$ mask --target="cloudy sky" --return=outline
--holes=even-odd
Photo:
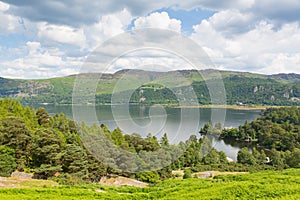
[[[11,78],[43,78],[77,74],[88,57],[99,45],[113,37],[128,31],[144,28],[157,28],[175,31],[194,41],[206,52],[213,62],[216,68],[226,70],[247,71],[266,74],[283,73],[300,73],[300,1],[296,0],[190,0],[186,1],[178,0],[153,1],[131,0],[122,1],[118,0],[87,1],[81,0],[47,0],[43,1],[25,0],[0,0],[0,76]],[[141,55],[128,57],[117,60],[111,71],[123,68],[130,68],[137,60],[141,61]],[[175,69],[189,68],[168,56],[160,56],[161,61]],[[147,59],[157,59],[156,55],[148,54]],[[156,34],[151,37],[155,40]]]

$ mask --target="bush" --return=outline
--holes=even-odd
[[[191,170],[187,168],[187,169],[184,170],[184,172],[183,179],[192,178]]]

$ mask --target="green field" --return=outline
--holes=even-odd
[[[55,187],[45,186],[27,188],[11,189],[0,189],[0,199],[50,199],[106,199],[181,199],[266,199],[300,199],[300,169],[289,169],[282,171],[268,171],[239,175],[232,175],[220,176],[210,179],[199,179],[193,178],[182,180],[168,180],[146,188],[124,187],[105,187],[97,184],[93,184],[80,186],[59,186]]]

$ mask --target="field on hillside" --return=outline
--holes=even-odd
[[[257,173],[238,175],[233,175],[219,176],[212,179],[197,179],[193,178],[182,180],[172,180],[164,181],[156,185],[144,188],[126,187],[105,187],[98,184],[93,184],[81,186],[58,186],[54,187],[48,186],[36,186],[29,188],[0,189],[0,199],[75,199],[84,199],[88,200],[93,199],[176,199],[260,199],[300,199],[300,169],[291,169],[282,171],[266,171]]]

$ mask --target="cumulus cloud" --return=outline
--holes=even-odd
[[[85,45],[85,41],[86,39],[84,33],[82,29],[74,28],[68,26],[58,25],[48,24],[44,22],[37,24],[38,30],[38,36],[43,40],[51,40],[56,42],[74,45],[81,46]]]
[[[219,68],[226,69],[231,69],[256,72],[260,72],[269,74],[287,72],[300,72],[299,63],[300,28],[298,23],[287,23],[279,28],[276,28],[274,24],[263,20],[259,22],[250,20],[253,26],[252,28],[248,28],[243,33],[236,33],[236,31],[229,26],[228,29],[224,26],[225,31],[220,29],[219,24],[226,24],[229,20],[220,12],[207,20],[203,20],[199,25],[194,26],[194,32],[191,36],[191,38],[198,42],[207,52]],[[227,15],[236,16],[236,13],[227,11]],[[227,36],[231,34],[231,38]]]
[[[7,34],[16,32],[21,30],[22,28],[18,22],[18,18],[16,16],[12,15],[6,13],[6,11],[8,11],[10,7],[10,5],[6,3],[4,3],[0,1],[0,34]]]
[[[123,1],[116,0],[102,1],[93,1],[69,0],[62,1],[58,0],[50,0],[40,1],[28,0],[24,1],[14,0],[1,0],[14,6],[10,7],[10,12],[29,19],[32,21],[45,21],[54,24],[59,24],[75,26],[79,26],[83,24],[92,24],[97,22],[101,16],[121,11],[125,8],[134,16],[142,16],[147,14],[152,11],[165,7],[178,8],[189,10],[196,8],[206,8],[215,10],[219,10],[232,8],[239,9],[245,9],[251,7],[254,1],[255,0],[229,0],[225,1],[213,0],[192,0],[186,1],[176,0],[156,1],[158,0],[150,1],[131,0]]]
[[[134,24],[134,28],[156,28],[167,29],[179,32],[181,31],[181,21],[176,19],[170,19],[170,18],[167,12],[163,12],[159,13],[160,12],[157,12],[153,13],[148,16],[144,17],[140,17],[135,20]]]
[[[0,69],[0,73],[6,77],[23,78],[36,78],[34,77],[45,78],[54,77],[62,75],[67,75],[71,73],[77,73],[78,69],[82,62],[73,58],[66,57],[63,59],[64,55],[65,54],[56,48],[46,48],[48,49],[43,48],[39,42],[34,41],[32,42],[27,42],[24,49],[28,52],[26,56],[12,60],[13,61],[6,61],[0,62],[1,67]]]
[[[92,49],[93,49],[98,46],[102,44],[101,43],[110,38],[125,31],[125,30],[130,23],[132,19],[133,18],[131,14],[127,9],[123,9],[122,11],[115,13],[107,15],[102,16],[100,20],[95,23],[91,25],[87,25],[83,26],[84,33],[86,37],[87,46]]]
[[[16,74],[31,77],[37,76],[42,77],[59,76],[75,72],[79,67],[87,54],[107,40],[127,30],[128,26],[136,30],[148,27],[173,30],[181,33],[181,21],[172,17],[166,12],[160,12],[154,11],[161,8],[190,10],[197,8],[203,8],[212,10],[217,12],[208,19],[203,20],[193,27],[193,33],[189,36],[201,45],[220,69],[228,69],[267,73],[286,72],[300,72],[299,63],[300,30],[299,26],[300,16],[300,2],[296,0],[280,0],[276,1],[266,0],[230,0],[226,1],[214,0],[199,0],[181,1],[177,0],[155,1],[144,1],[136,0],[120,1],[114,0],[104,1],[54,0],[38,1],[0,0],[0,35],[21,34],[26,36],[28,41],[33,39],[37,42],[24,42],[18,47],[10,47],[0,46],[0,52],[2,56],[0,72],[4,75],[12,77]],[[139,55],[119,59],[116,63],[114,70],[121,66],[128,67],[137,65],[144,62],[149,66],[157,64],[152,60],[158,57],[168,65],[174,65],[174,69],[184,67],[173,58],[166,56],[149,54],[149,56]],[[105,56],[111,56],[116,48],[122,48],[129,43],[128,38],[122,38],[118,43],[107,47]],[[155,42],[162,43],[166,41],[165,35],[160,35],[154,32],[145,33],[145,37],[150,38]],[[142,37],[135,42],[144,42]],[[9,52],[15,52],[13,57]]]

